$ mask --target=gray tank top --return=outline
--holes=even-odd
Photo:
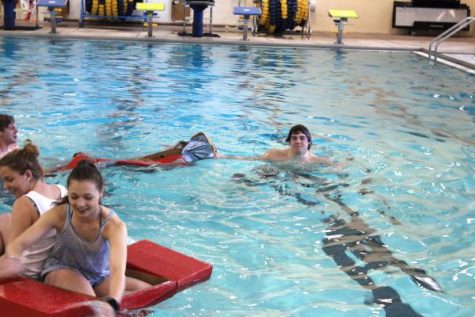
[[[94,287],[109,275],[109,243],[102,236],[103,229],[115,212],[112,209],[105,219],[99,219],[100,223],[100,227],[97,237],[92,241],[87,241],[78,236],[71,222],[72,216],[72,211],[71,207],[68,203],[66,206],[66,217],[65,224],[62,231],[58,233],[57,239],[54,245],[53,250],[46,260],[42,274],[42,279],[50,272],[65,268],[74,270],[82,274],[90,283]]]

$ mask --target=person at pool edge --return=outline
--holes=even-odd
[[[16,149],[17,147],[17,137],[18,131],[13,117],[9,115],[4,114],[0,114],[0,159],[8,153]]]
[[[0,259],[0,279],[6,278],[21,273],[23,269],[21,256],[24,250],[52,230],[56,231],[58,235],[51,252],[46,261],[41,275],[45,283],[68,290],[101,298],[113,307],[115,311],[119,311],[119,304],[126,289],[130,291],[141,289],[151,286],[150,284],[125,276],[127,252],[126,238],[127,230],[125,225],[113,210],[102,205],[101,200],[104,189],[104,181],[96,166],[87,160],[82,160],[72,171],[67,180],[68,195],[55,207],[50,210],[19,236],[8,244],[5,253]]]
[[[260,158],[262,160],[274,162],[279,162],[294,161],[309,164],[322,164],[329,165],[333,163],[328,159],[323,157],[319,157],[310,152],[310,149],[312,145],[312,140],[310,132],[304,125],[298,124],[291,128],[285,141],[289,144],[289,147],[285,149],[272,149],[263,154]]]

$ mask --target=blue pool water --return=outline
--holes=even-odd
[[[194,166],[170,169],[114,167],[102,170],[107,182],[106,203],[116,209],[128,226],[131,240],[148,239],[214,264],[212,279],[197,285],[152,308],[152,316],[393,316],[475,316],[475,129],[475,76],[441,65],[434,66],[415,54],[404,52],[373,52],[254,47],[24,39],[0,37],[0,111],[15,115],[22,140],[29,138],[40,146],[43,165],[49,167],[69,160],[73,153],[83,151],[100,157],[125,158],[155,152],[204,130],[225,155],[255,156],[272,147],[283,147],[287,131],[295,122],[307,125],[314,134],[314,152],[346,164],[338,169],[321,167],[308,171],[271,166],[262,162],[218,159],[201,161]],[[445,290],[439,293],[419,286],[401,269],[422,268]],[[0,211],[8,212],[12,200],[5,194],[1,194]],[[48,182],[65,182],[66,175],[59,174]],[[395,313],[390,308],[396,306],[403,310]]]

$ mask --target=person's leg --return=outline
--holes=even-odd
[[[126,280],[125,291],[126,293],[143,289],[151,286],[152,285],[148,283],[138,279],[127,276],[126,275]],[[109,294],[109,288],[110,278],[107,278],[94,288],[95,294],[96,292],[97,297],[101,297],[106,296]]]
[[[139,290],[152,286],[152,285],[139,279],[138,279],[131,277],[126,276],[126,286],[125,288],[126,292],[130,292]]]
[[[7,213],[5,214],[0,215],[0,255],[2,255],[5,251],[6,245],[8,244],[9,240],[9,236],[11,225],[11,213]]]
[[[87,279],[83,275],[76,271],[68,269],[60,269],[55,271],[48,273],[44,281],[47,284],[55,286],[64,289],[88,295],[95,296],[94,290]]]

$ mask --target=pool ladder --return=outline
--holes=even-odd
[[[475,21],[475,16],[471,16],[465,18],[442,33],[432,40],[429,45],[428,52],[428,56],[429,60],[433,59],[435,63],[437,60],[437,51],[440,44],[444,41],[468,26]]]

